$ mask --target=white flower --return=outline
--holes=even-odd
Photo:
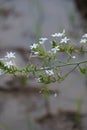
[[[46,38],[40,38],[39,41],[40,39],[39,43],[41,44],[45,44],[43,43],[49,39]]]
[[[64,29],[62,33],[55,33],[50,36],[54,37],[61,37],[65,35],[65,31]]]
[[[58,33],[55,33],[50,36],[54,37],[58,37]]]
[[[36,78],[35,77],[36,81],[41,82],[41,78],[39,77],[40,78]]]
[[[40,70],[48,69],[50,67],[40,67]]]
[[[81,38],[80,43],[86,43],[87,41],[87,39],[82,39]]]
[[[41,38],[38,40],[44,41],[48,40],[48,38]]]
[[[55,53],[60,50],[58,45],[57,47],[56,45],[56,47],[51,49],[52,52]]]
[[[66,38],[68,37],[63,37],[65,38],[61,39],[60,43],[66,43],[71,39]]]
[[[14,65],[11,60],[10,62],[9,60],[9,62],[5,62],[5,66],[7,66],[9,68]]]
[[[2,69],[0,69],[0,75],[2,75],[4,73]]]
[[[34,43],[34,44],[30,46],[30,49],[33,49],[37,48],[38,44]]]
[[[35,51],[34,50],[34,54],[37,55],[40,53]]]
[[[87,33],[82,36],[83,38],[87,38]]]
[[[77,56],[72,56],[73,59],[77,58],[75,57]]]
[[[15,55],[15,53],[11,52],[7,52],[7,56],[6,54],[5,58],[16,58]]]
[[[55,92],[54,97],[57,97],[57,93],[56,94]]]
[[[53,70],[45,70],[46,74],[50,76],[53,75],[54,75],[54,74]]]

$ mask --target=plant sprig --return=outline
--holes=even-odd
[[[27,78],[27,74],[29,78],[30,74],[31,75],[38,81],[42,83],[49,84],[49,83],[53,83],[57,81],[61,81],[63,80],[71,73],[76,69],[78,68],[79,70],[82,74],[86,74],[87,70],[86,66],[87,62],[87,60],[83,60],[79,61],[73,60],[76,59],[76,55],[83,54],[83,53],[86,54],[87,52],[86,47],[84,47],[87,43],[87,36],[86,34],[82,36],[82,38],[80,42],[80,46],[78,47],[77,47],[73,44],[69,43],[70,39],[67,38],[65,34],[65,30],[64,29],[62,33],[57,33],[50,35],[54,38],[50,43],[50,45],[49,45],[51,49],[49,50],[46,49],[45,42],[49,42],[47,38],[40,38],[39,43],[35,43],[32,45],[30,45],[31,52],[30,59],[34,57],[33,56],[37,58],[38,57],[40,57],[41,61],[40,64],[34,64],[30,63],[26,65],[26,66],[22,68],[18,68],[15,62],[14,63],[15,53],[11,52],[7,52],[7,53],[4,58],[1,59],[0,64],[0,74],[12,74],[16,76],[17,75],[25,75]],[[72,66],[71,70],[63,74],[61,74],[62,69],[65,67],[70,67],[68,66]],[[63,54],[62,53],[66,55],[66,57],[64,60],[64,62],[59,55],[59,54]]]

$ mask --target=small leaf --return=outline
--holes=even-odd
[[[80,71],[82,74],[86,74],[86,69],[85,68],[81,68],[80,66]]]
[[[56,41],[52,41],[52,46],[53,48],[57,46],[57,45]]]

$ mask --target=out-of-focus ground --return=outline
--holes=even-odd
[[[30,45],[35,42],[41,37],[49,37],[50,39],[51,34],[57,32],[62,32],[63,29],[65,29],[68,36],[69,37],[70,37],[72,41],[78,44],[80,40],[81,36],[84,32],[83,28],[81,25],[81,19],[75,7],[74,2],[73,0],[18,0],[0,0],[0,57],[3,57],[5,55],[6,51],[13,51],[17,52],[17,58],[16,62],[19,67],[23,67],[28,61],[28,51],[29,45]],[[12,81],[12,77],[10,76],[0,76],[0,84],[1,88],[0,97],[0,126],[2,130],[4,130],[5,124],[6,124],[12,127],[12,130],[27,130],[29,124],[29,130],[35,129],[36,130],[36,126],[33,124],[37,125],[37,129],[43,129],[40,127],[35,123],[35,119],[41,117],[47,113],[46,102],[46,100],[44,96],[40,93],[40,89],[36,90],[36,88],[43,87],[41,86],[34,81],[36,80],[31,79],[28,86],[35,88],[35,90],[32,90],[28,89],[27,92],[24,88],[22,91],[16,92],[16,88],[24,85],[17,80]],[[77,71],[76,71],[70,75],[66,80],[59,84],[57,83],[49,85],[49,86],[54,92],[50,94],[47,102],[49,107],[48,107],[50,112],[56,114],[60,109],[65,110],[67,110],[76,111],[77,107],[77,101],[80,97],[82,100],[82,105],[81,114],[84,115],[82,119],[83,125],[83,129],[86,130],[87,128],[86,121],[87,123],[87,96],[86,79]],[[55,96],[56,91],[55,90],[55,89],[59,91],[59,95]],[[6,88],[14,88],[14,92],[13,90],[10,91]],[[38,60],[36,59],[32,59],[36,62],[38,62]],[[65,130],[65,129],[60,127],[60,130]],[[83,55],[82,59],[85,58]],[[44,130],[47,129],[48,128],[44,128]],[[27,126],[27,122],[28,120],[28,124]],[[56,128],[52,129],[56,130]],[[79,59],[78,57],[76,60]],[[5,88],[4,90],[2,89]]]

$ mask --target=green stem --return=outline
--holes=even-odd
[[[54,69],[56,67],[63,68],[61,67],[68,66],[77,65],[77,66],[81,64],[87,63],[87,60],[85,60],[83,61],[77,62],[67,63],[60,65],[49,67],[41,69],[37,69],[36,71],[38,71],[43,70],[41,71],[46,70],[49,69],[47,70]]]
[[[87,62],[87,60],[85,60],[83,61],[77,62],[67,63],[59,66],[57,67],[61,67],[73,65],[79,65]]]
[[[4,65],[4,64],[0,62],[1,64],[0,63],[0,68],[6,71],[7,72],[12,74],[12,73],[20,72],[18,73],[23,73],[32,72],[32,69],[28,68],[27,69],[21,68],[23,69],[15,68],[8,68],[5,66]],[[35,70],[36,72],[39,71],[47,70],[48,68],[48,70],[53,69],[56,67],[62,68],[63,67],[75,65],[79,66],[81,64],[87,63],[87,60],[83,60],[85,61],[73,62],[69,63],[65,63],[61,65],[54,66],[41,69],[37,68]],[[34,70],[33,69],[33,71],[34,71]],[[14,72],[14,71],[15,71],[16,72]]]
[[[64,79],[71,73],[79,66],[77,64],[75,67],[63,76],[62,79]]]

